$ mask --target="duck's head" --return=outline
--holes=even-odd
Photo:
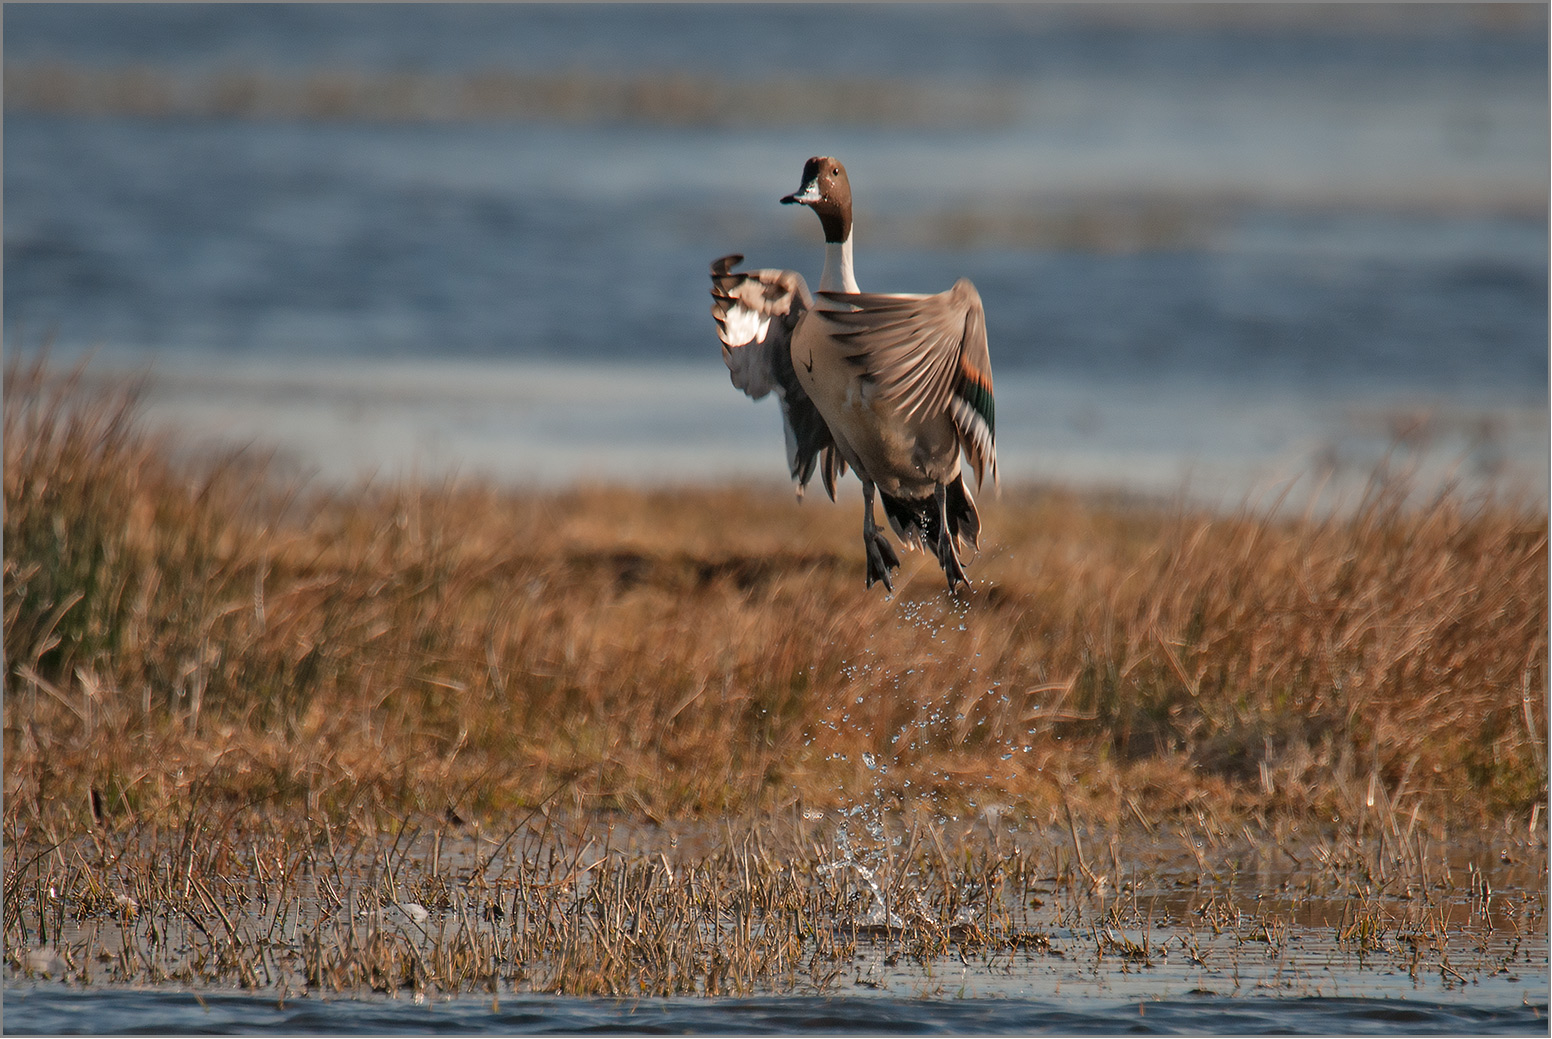
[[[797,192],[783,197],[780,201],[784,204],[808,205],[820,218],[827,242],[843,242],[850,237],[852,216],[851,191],[844,166],[834,158],[820,156],[809,159],[804,165],[801,186]]]

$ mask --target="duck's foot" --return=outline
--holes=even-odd
[[[968,588],[969,582],[960,562],[953,538],[944,531],[939,537],[936,547],[936,555],[947,579],[950,593],[954,593],[958,584],[963,582]]]
[[[900,564],[897,554],[882,533],[876,530],[864,533],[864,539],[867,558],[867,587],[871,588],[876,581],[882,581],[889,592],[894,592],[890,572],[899,568]]]
[[[958,557],[956,539],[952,532],[947,506],[947,489],[944,483],[938,483],[935,490],[935,502],[937,510],[937,536],[935,549],[938,560],[944,571],[948,584],[950,595],[954,594],[958,583],[964,583],[968,587],[969,583]]]

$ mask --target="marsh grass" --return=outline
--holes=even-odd
[[[508,490],[456,481],[324,489],[282,485],[251,451],[212,456],[140,424],[135,385],[85,393],[78,373],[12,361],[5,376],[5,937],[9,972],[90,982],[230,984],[288,992],[548,991],[581,994],[721,994],[881,986],[903,962],[927,989],[945,961],[1005,970],[1078,956],[1129,970],[1164,963],[1303,978],[1289,929],[1321,927],[1336,954],[1455,984],[1518,965],[1545,908],[1524,892],[1545,881],[1546,513],[1534,506],[1445,495],[1422,501],[1402,478],[1379,473],[1364,500],[1316,515],[1280,508],[1231,515],[1017,488],[986,504],[987,534],[970,597],[950,600],[931,561],[909,558],[895,599],[863,590],[855,505],[804,504],[753,488]],[[1452,847],[1494,840],[1531,877],[1509,892]],[[1186,863],[1164,878],[1151,864],[1163,846]],[[1246,901],[1244,862],[1272,897]]]
[[[1160,971],[1160,984],[1307,995],[1370,984],[1363,976],[1408,976],[1417,988],[1516,983],[1546,968],[1544,861],[1492,866],[1498,892],[1458,849],[1419,840],[1417,865],[1375,884],[1387,854],[1379,843],[1344,836],[1293,867],[1289,847],[1262,848],[1205,829],[1181,837],[1212,850],[1214,866],[1195,872],[1187,856],[1133,833],[1098,884],[1048,833],[994,834],[925,817],[893,821],[873,839],[796,815],[702,827],[683,848],[668,834],[537,809],[500,837],[448,823],[346,839],[325,825],[309,833],[273,825],[190,834],[174,828],[72,838],[42,850],[6,877],[6,968],[11,979],[48,977],[73,983],[242,987],[290,996],[550,993],[615,997],[819,993],[882,988],[902,994],[949,995],[940,978],[1019,978],[1106,986],[1139,971]]]
[[[1124,503],[1017,487],[987,504],[986,536],[970,597],[950,600],[920,557],[908,558],[896,598],[864,590],[855,543],[856,509],[745,488],[508,490],[478,483],[371,484],[335,491],[279,485],[253,452],[208,458],[139,424],[134,386],[86,395],[75,377],[12,361],[5,382],[6,825],[121,826],[183,818],[195,802],[221,812],[295,810],[362,828],[415,811],[494,821],[544,801],[660,819],[791,807],[838,808],[865,796],[898,807],[929,801],[945,812],[988,803],[1053,824],[1068,810],[1090,819],[1363,820],[1378,804],[1407,827],[1530,817],[1546,796],[1547,525],[1543,506],[1445,493],[1420,502],[1402,474],[1378,472],[1363,500],[1314,515],[1280,507],[1223,516],[1178,504]]]

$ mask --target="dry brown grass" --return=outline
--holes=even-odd
[[[1037,819],[1195,818],[1337,821],[1388,815],[1475,826],[1529,817],[1546,798],[1547,518],[1544,507],[1446,496],[1414,504],[1403,480],[1378,478],[1365,500],[1329,516],[1209,513],[1182,506],[1113,502],[1042,490],[1012,490],[986,505],[984,546],[969,599],[949,600],[931,560],[908,559],[894,600],[863,587],[857,502],[835,506],[749,488],[640,491],[596,486],[544,493],[466,484],[368,486],[327,494],[277,486],[252,456],[192,461],[137,425],[133,392],[90,398],[44,369],[12,365],[5,380],[5,807],[7,836],[186,823],[197,809],[214,822],[259,809],[372,829],[420,812],[500,822],[544,800],[654,819],[846,804],[1003,804]]]

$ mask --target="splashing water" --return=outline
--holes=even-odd
[[[875,870],[857,860],[843,826],[836,838],[844,856],[839,860],[822,865],[819,869],[822,873],[833,873],[849,867],[862,879],[873,899],[873,907],[859,922],[866,926],[904,927],[904,919],[889,909],[884,892],[877,879]]]
[[[871,780],[865,791],[842,791],[841,803],[833,813],[804,813],[810,819],[832,819],[837,857],[820,868],[828,874],[845,873],[856,877],[856,891],[867,890],[868,909],[858,922],[870,926],[904,927],[898,908],[920,898],[907,876],[893,876],[899,865],[890,858],[890,849],[904,844],[903,835],[890,836],[889,813],[924,808],[940,827],[957,824],[960,818],[939,801],[940,791],[957,785],[958,776],[941,770],[936,773],[937,783],[890,782],[890,768],[963,728],[985,734],[989,720],[982,707],[971,714],[953,685],[928,688],[934,672],[917,663],[899,667],[877,657],[870,639],[859,659],[845,661],[839,670],[842,682],[818,723],[838,734],[853,718],[852,712],[870,698],[852,684],[863,681],[910,706],[914,715],[893,731],[857,733],[858,742],[871,748],[879,736],[878,749],[857,750]],[[914,630],[924,642],[948,644],[951,631],[965,631],[971,623],[968,606],[924,600],[896,599],[896,627]],[[1009,705],[1010,696],[992,676],[979,677],[978,659],[963,659],[963,682],[983,683],[984,695],[975,700]],[[983,808],[971,800],[972,816],[980,815],[989,829],[1018,830],[1006,804],[989,803]],[[1010,762],[1018,751],[1028,754],[1033,748],[1022,733],[1008,739],[998,754],[1002,762]],[[955,923],[968,923],[976,917],[976,898],[968,894]],[[827,756],[832,760],[858,760],[839,751]]]

